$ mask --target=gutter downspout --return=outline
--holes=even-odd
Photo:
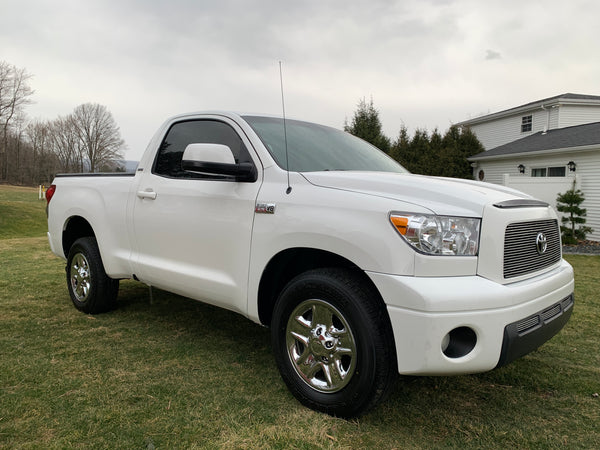
[[[542,135],[545,135],[549,129],[550,119],[550,109],[546,108],[542,103],[541,108],[541,109],[547,112],[547,122],[542,132]]]

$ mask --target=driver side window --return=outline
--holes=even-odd
[[[171,178],[195,178],[226,179],[225,177],[205,175],[187,172],[182,169],[181,164],[184,150],[191,143],[210,143],[227,145],[232,151],[236,163],[253,162],[245,145],[234,129],[226,123],[213,120],[190,120],[175,123],[171,127],[160,145],[153,170],[155,174]]]

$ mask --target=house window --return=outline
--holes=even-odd
[[[532,115],[527,115],[529,116],[523,116],[522,119],[521,128],[521,132],[528,132],[532,131]]]
[[[547,169],[545,168],[532,168],[531,171],[531,176],[534,177],[546,177]]]
[[[565,177],[566,175],[566,167],[562,166],[563,167],[549,167],[548,170],[548,177]]]
[[[559,167],[537,168],[531,168],[531,177],[566,177],[566,166],[561,166]]]

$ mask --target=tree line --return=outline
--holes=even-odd
[[[431,133],[423,129],[417,129],[411,137],[406,127],[402,124],[398,137],[393,141],[383,133],[378,111],[374,106],[372,98],[369,103],[365,99],[361,99],[350,123],[346,120],[344,130],[367,141],[384,151],[412,173],[427,175],[473,179],[471,166],[467,158],[471,156],[484,151],[484,147],[470,129],[453,125],[443,135],[436,129]]]
[[[118,161],[122,159],[125,145],[111,112],[103,105],[88,103],[79,105],[69,114],[52,120],[28,119],[25,108],[32,103],[33,90],[29,85],[32,75],[25,71],[0,60],[0,182],[32,185],[43,184],[51,181],[56,173],[110,171],[121,170]]]

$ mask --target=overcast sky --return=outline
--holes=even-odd
[[[287,116],[343,128],[345,118],[351,119],[359,99],[372,97],[387,135],[395,139],[403,123],[412,131],[417,127],[444,131],[453,123],[566,92],[600,95],[600,57],[598,31],[600,2],[593,0],[498,1],[466,0],[382,0],[306,1],[178,0],[60,1],[0,0],[0,59],[30,72],[35,103],[27,111],[31,118],[51,119],[70,113],[77,105],[88,102],[104,104],[112,113],[127,144],[126,159],[139,159],[156,128],[168,117],[183,112],[213,109],[281,114],[281,102],[278,61],[282,61]]]

